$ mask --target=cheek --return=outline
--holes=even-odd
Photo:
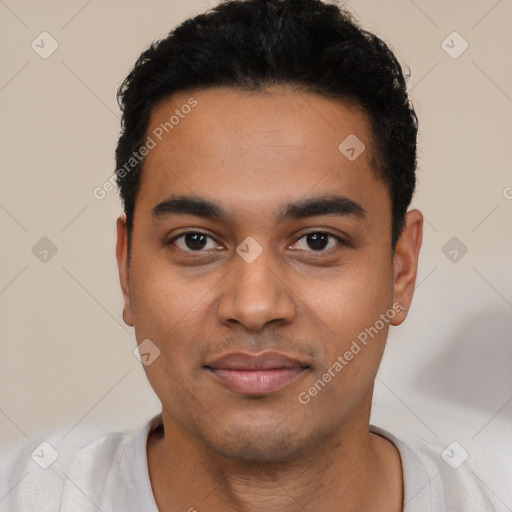
[[[332,403],[343,404],[339,414],[344,414],[354,408],[371,390],[383,353],[390,323],[395,311],[391,308],[392,294],[387,278],[381,276],[379,282],[376,271],[371,282],[364,278],[353,277],[349,282],[341,280],[332,284],[326,293],[316,295],[311,292],[309,305],[316,313],[320,328],[316,330],[319,346],[323,347],[322,356],[314,373],[302,391],[309,397],[319,396],[312,401],[315,414],[321,415],[327,409],[332,410]]]
[[[148,338],[160,350],[158,358],[150,365],[143,367],[153,388],[165,383],[166,387],[175,385],[179,382],[189,378],[188,374],[200,365],[200,346],[197,342],[198,331],[203,322],[199,317],[208,297],[199,282],[186,283],[173,273],[160,271],[155,266],[148,272],[134,272],[131,290],[135,332],[137,344]]]
[[[132,265],[130,280],[131,301],[138,341],[141,336],[152,338],[151,336],[159,337],[167,332],[171,332],[178,323],[186,317],[200,298],[200,291],[196,283],[184,283],[177,273],[160,259],[155,258],[150,255],[141,254]]]
[[[171,411],[178,407],[185,407],[191,395],[195,393],[194,384],[199,375],[201,366],[201,343],[198,343],[200,330],[199,326],[204,325],[199,316],[201,303],[200,298],[204,293],[195,297],[185,294],[171,293],[175,288],[173,282],[164,283],[160,280],[152,286],[151,279],[147,279],[143,289],[138,289],[135,324],[136,337],[139,343],[143,340],[150,339],[160,353],[151,364],[143,366],[150,384],[159,398]]]
[[[316,371],[315,379],[322,378],[325,372],[336,374],[335,379],[327,374],[326,379],[332,379],[334,383],[324,395],[324,400],[337,399],[343,396],[343,400],[356,400],[372,383],[383,353],[390,320],[395,312],[391,309],[392,297],[392,280],[390,276],[390,262],[369,259],[365,265],[361,260],[359,265],[347,265],[328,281],[318,284],[310,285],[307,295],[308,299],[307,306],[315,313],[312,317],[319,328],[315,332],[322,338],[317,341],[323,348],[320,367]]]
[[[392,279],[388,265],[381,262],[374,262],[367,265],[358,267],[341,267],[339,271],[328,279],[321,282],[308,282],[306,290],[307,304],[317,315],[322,321],[326,328],[332,329],[334,337],[342,333],[353,336],[376,321],[390,306],[393,296]]]

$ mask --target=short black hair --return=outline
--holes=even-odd
[[[416,114],[409,100],[403,71],[391,49],[377,36],[361,28],[350,13],[343,8],[317,0],[227,0],[208,11],[187,20],[172,30],[165,38],[153,43],[143,52],[117,92],[118,103],[122,111],[121,133],[116,150],[117,181],[127,220],[129,254],[135,204],[144,159],[135,160],[131,157],[145,144],[150,117],[153,109],[159,102],[177,92],[222,87],[259,91],[273,86],[286,85],[334,99],[339,99],[362,108],[370,118],[372,143],[376,159],[371,168],[388,186],[392,204],[391,240],[393,249],[405,225],[405,216],[413,195],[416,181],[416,141],[418,125]]]

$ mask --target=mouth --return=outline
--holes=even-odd
[[[238,352],[225,355],[204,366],[209,373],[228,388],[236,393],[251,396],[263,396],[279,390],[294,382],[309,370],[309,366],[285,355],[275,352],[267,352],[257,355]]]

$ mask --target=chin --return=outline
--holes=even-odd
[[[252,426],[236,427],[228,431],[219,432],[217,437],[210,436],[203,438],[203,442],[214,452],[226,458],[248,463],[260,463],[273,464],[287,463],[305,456],[309,452],[313,450],[316,443],[312,438],[317,436],[304,437],[304,429],[298,430],[287,428],[280,425],[270,427],[266,426],[260,428]]]
[[[210,443],[210,448],[218,454],[226,458],[248,463],[282,463],[289,462],[297,454],[287,446],[285,439],[279,441],[259,439],[252,438],[239,439],[235,442],[215,443]]]

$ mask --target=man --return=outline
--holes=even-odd
[[[412,300],[422,235],[422,214],[416,210],[408,210],[415,184],[417,123],[400,66],[383,41],[358,27],[348,13],[318,0],[247,0],[224,2],[211,11],[187,21],[142,54],[118,93],[124,121],[116,153],[118,182],[125,212],[117,221],[117,258],[124,301],[123,321],[134,328],[146,374],[162,405],[162,412],[135,435],[113,434],[70,448],[63,455],[62,474],[29,470],[32,444],[7,457],[1,469],[9,510],[120,511],[364,511],[368,512],[490,510],[488,502],[463,470],[456,473],[437,466],[438,448],[422,447],[433,454],[422,457],[389,433],[369,425],[373,387],[389,329],[404,322]]]

